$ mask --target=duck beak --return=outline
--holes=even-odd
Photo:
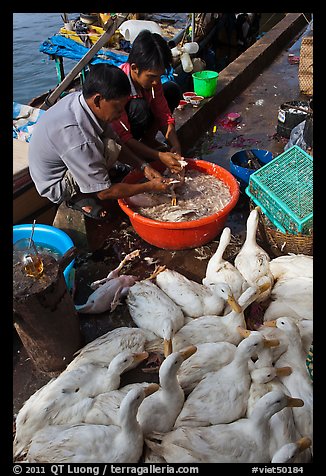
[[[277,339],[265,339],[264,343],[264,347],[268,348],[273,347],[279,346],[280,345],[280,341]]]
[[[287,376],[291,374],[292,372],[292,368],[290,367],[280,367],[275,369],[276,371],[276,375],[279,376]]]
[[[160,388],[158,384],[154,383],[153,383],[144,389],[145,396],[148,396],[154,393],[155,392]]]
[[[227,301],[230,306],[231,306],[232,310],[236,312],[236,313],[240,313],[242,312],[242,308],[241,307],[235,299],[233,295],[229,295]]]
[[[302,437],[304,438],[300,438],[296,443],[300,451],[302,451],[310,447],[312,443],[311,439],[307,437]]]
[[[172,353],[172,339],[166,340],[168,339],[164,339],[164,344],[163,342],[164,350],[164,357],[166,357]]]
[[[272,327],[277,327],[276,322],[276,320],[273,320],[269,321],[265,321],[263,324],[263,326]]]
[[[300,407],[304,406],[304,401],[302,399],[298,398],[293,398],[288,396],[287,399],[287,407]]]
[[[138,362],[137,363],[141,362],[145,360],[149,357],[149,353],[145,351],[140,353],[135,353],[133,354],[133,358],[134,362]]]
[[[259,291],[259,294],[263,294],[262,293],[270,288],[270,284],[271,283],[267,282],[266,283],[258,287]]]
[[[183,358],[185,360],[189,358],[191,356],[197,351],[197,347],[193,345],[192,345],[178,352]]]
[[[237,331],[241,336],[245,338],[249,337],[251,332],[249,332],[251,331],[243,328],[244,327],[238,326],[237,327]]]

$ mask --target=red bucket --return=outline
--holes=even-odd
[[[200,219],[186,222],[164,222],[151,219],[143,216],[138,213],[128,205],[127,199],[119,199],[118,202],[122,210],[127,214],[134,229],[141,238],[152,245],[162,249],[177,250],[196,248],[209,242],[217,236],[223,229],[228,216],[231,211],[235,206],[239,198],[239,184],[232,174],[225,169],[212,163],[201,160],[190,159],[186,158],[188,163],[187,167],[216,177],[227,185],[231,194],[231,199],[229,203],[217,213],[211,215]],[[138,183],[143,177],[143,173],[135,169],[125,177],[123,182],[128,183]],[[159,161],[150,163],[152,167],[161,172],[165,170],[166,166]]]

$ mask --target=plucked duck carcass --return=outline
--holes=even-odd
[[[146,445],[156,454],[164,458],[169,463],[269,463],[271,460],[269,452],[269,438],[270,434],[269,421],[272,415],[288,406],[294,406],[303,405],[303,401],[299,399],[290,397],[280,391],[273,391],[263,396],[256,405],[250,418],[243,418],[228,424],[221,424],[204,427],[181,427],[165,434],[155,434],[155,438],[145,438]]]
[[[235,312],[240,312],[241,310],[233,295],[229,285],[225,283],[214,283],[207,286],[198,283],[189,279],[176,271],[166,269],[156,276],[156,283],[182,310],[185,316],[189,316],[195,318],[205,315],[222,315],[227,302]]]
[[[119,275],[122,268],[127,262],[133,259],[137,256],[139,256],[139,249],[127,254],[117,267],[109,273],[106,278],[92,282],[90,286],[94,291],[89,296],[85,304],[81,305],[74,305],[78,313],[88,313],[97,314],[102,313],[108,310],[111,312],[117,307],[121,299],[127,295],[129,288],[139,279],[135,276],[129,275]]]
[[[188,426],[192,427],[228,423],[245,416],[251,380],[250,374],[249,361],[252,355],[265,345],[275,345],[275,341],[267,341],[260,333],[255,331],[239,343],[235,352],[233,360],[216,372],[210,372],[203,378],[188,396],[180,413],[175,423],[175,427]]]
[[[136,418],[139,407],[143,399],[159,389],[159,385],[151,384],[145,390],[141,388],[131,390],[122,401],[119,411],[119,426],[113,425],[103,425],[85,424],[48,426],[37,432],[34,436],[26,458],[29,463],[101,463],[138,463],[143,450],[143,432]]]
[[[274,283],[274,278],[271,272],[269,264],[270,260],[269,256],[266,251],[257,244],[256,237],[259,217],[258,212],[258,207],[257,207],[251,211],[247,220],[246,231],[246,237],[242,247],[236,256],[234,262],[235,266],[249,284],[250,285],[257,285],[262,277],[269,279],[269,285],[266,291],[260,295],[256,302],[263,302],[269,297]]]

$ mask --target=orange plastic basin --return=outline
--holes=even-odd
[[[173,250],[178,250],[194,248],[201,246],[209,242],[217,236],[223,229],[228,216],[231,211],[235,206],[239,198],[239,187],[238,183],[231,173],[219,166],[209,162],[186,158],[188,164],[186,168],[194,169],[204,173],[212,175],[216,177],[227,185],[231,194],[231,201],[222,209],[218,213],[196,220],[184,222],[164,222],[150,219],[141,215],[128,205],[127,199],[119,199],[118,202],[122,210],[127,214],[134,229],[139,236],[147,242],[159,248]],[[124,178],[123,182],[128,183],[135,183],[140,181],[143,177],[143,173],[137,170],[133,170]],[[159,161],[151,162],[152,167],[161,172],[167,167]]]

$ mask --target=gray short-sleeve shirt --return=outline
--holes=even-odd
[[[100,123],[87,104],[81,92],[77,92],[69,94],[60,100],[41,116],[33,132],[29,148],[29,166],[30,174],[40,195],[48,198],[55,203],[59,203],[65,199],[65,184],[64,177],[68,169],[76,181],[82,193],[88,193],[97,192],[109,188],[111,184],[104,154],[104,138],[109,137],[119,142],[118,137],[108,124]]]

